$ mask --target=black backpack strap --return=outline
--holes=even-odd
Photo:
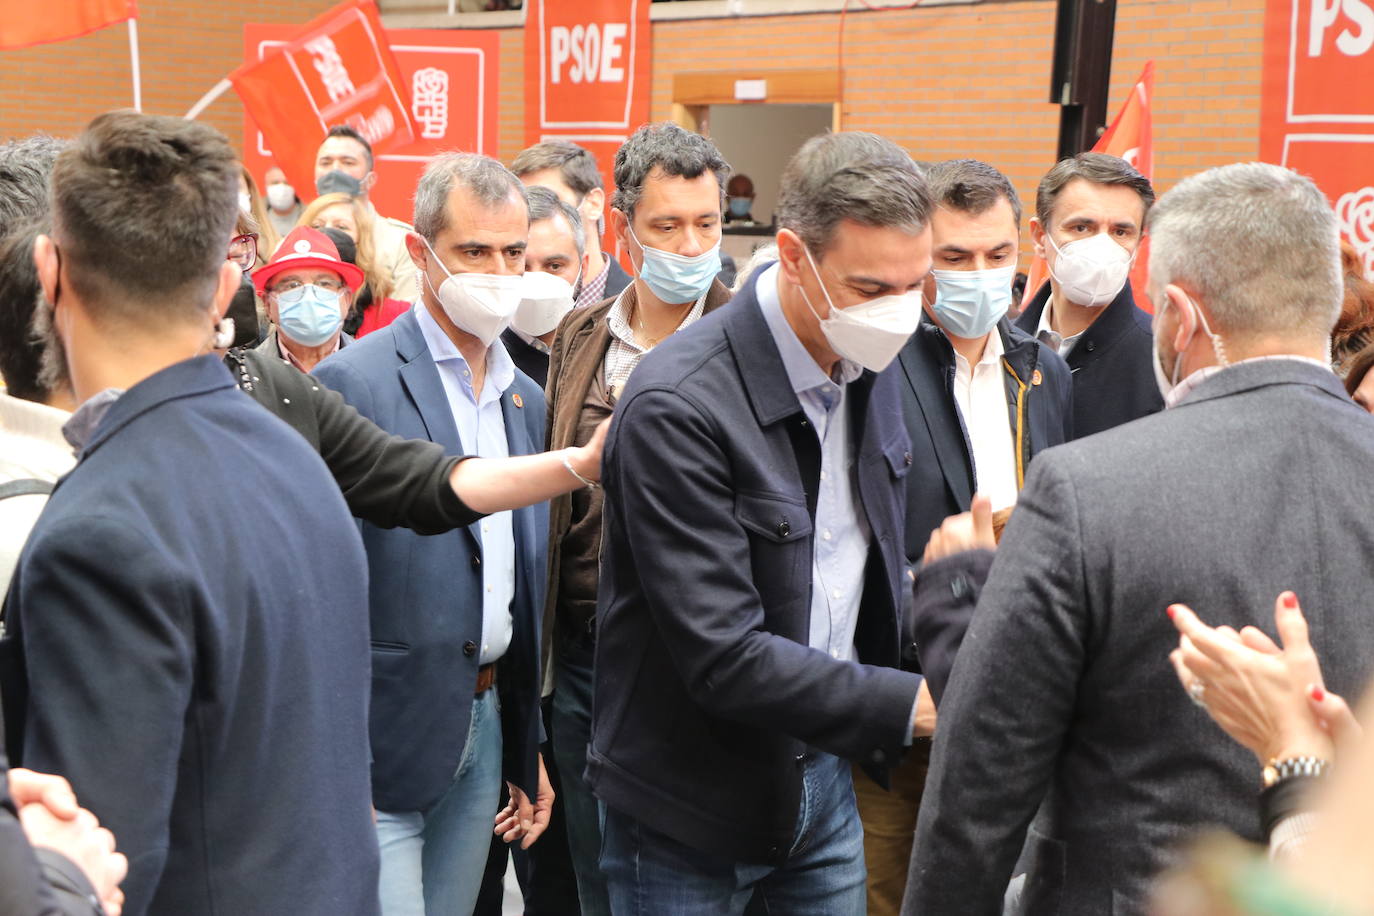
[[[16,480],[0,483],[0,501],[12,497],[34,495],[49,495],[54,491],[54,482],[32,478]]]

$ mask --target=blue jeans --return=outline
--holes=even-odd
[[[610,916],[611,910],[604,877],[597,865],[602,845],[599,806],[583,779],[590,736],[593,681],[593,649],[588,637],[560,638],[555,647],[555,688],[552,698],[551,737],[562,786],[557,802],[563,806],[570,856],[576,877],[581,916]]]
[[[802,802],[793,844],[786,862],[780,866],[746,864],[688,846],[648,828],[634,818],[607,807],[601,861],[614,916],[737,916],[746,912],[800,916],[862,916],[866,913],[865,868],[862,831],[848,762],[819,752],[804,761]]]
[[[466,746],[450,787],[428,810],[412,812],[377,812],[376,826],[381,855],[380,897],[383,916],[471,916],[488,856],[501,785],[502,743],[499,702],[494,687],[474,699]]]

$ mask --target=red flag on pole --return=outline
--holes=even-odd
[[[317,149],[330,126],[347,123],[369,140],[376,154],[413,141],[414,131],[401,73],[386,38],[375,4],[369,0],[349,0],[308,23],[292,41],[260,60],[246,64],[228,76],[251,118],[256,122],[290,182],[298,188],[314,187],[312,162]]]
[[[1149,61],[1118,114],[1094,146],[1092,151],[1120,157],[1130,163],[1148,179],[1153,178],[1153,145],[1151,111],[1154,77],[1154,61]],[[1136,304],[1145,311],[1152,312],[1151,304],[1145,293],[1148,270],[1148,239],[1143,239],[1140,245],[1131,277],[1131,281]],[[1027,282],[1021,304],[1022,310],[1027,306],[1048,276],[1047,264],[1043,259],[1035,258],[1030,265]]]
[[[74,38],[119,22],[135,18],[137,14],[134,0],[53,0],[37,8],[28,0],[0,0],[0,49],[12,49]]]
[[[1151,108],[1154,79],[1154,62],[1149,60],[1117,116],[1094,147],[1093,151],[1120,157],[1132,165],[1147,179],[1153,180],[1153,146]],[[1131,276],[1131,282],[1136,305],[1147,312],[1153,313],[1152,304],[1146,294],[1149,249],[1148,238],[1143,238],[1138,248]]]

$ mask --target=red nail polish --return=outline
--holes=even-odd
[[[1283,596],[1283,603],[1286,608],[1290,610],[1295,610],[1298,606],[1298,600],[1296,594],[1289,592]]]
[[[1311,696],[1314,701],[1318,702],[1322,702],[1325,695],[1323,689],[1318,686],[1314,686],[1311,691]]]
[[[1165,610],[1171,620],[1175,618],[1177,613],[1177,609],[1176,606],[1170,606]]]

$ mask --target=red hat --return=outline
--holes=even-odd
[[[364,283],[364,275],[361,269],[342,260],[335,245],[326,235],[312,228],[301,226],[292,230],[281,243],[267,264],[257,270],[252,277],[255,289],[261,296],[272,278],[285,271],[306,268],[324,268],[337,273],[354,293]]]

